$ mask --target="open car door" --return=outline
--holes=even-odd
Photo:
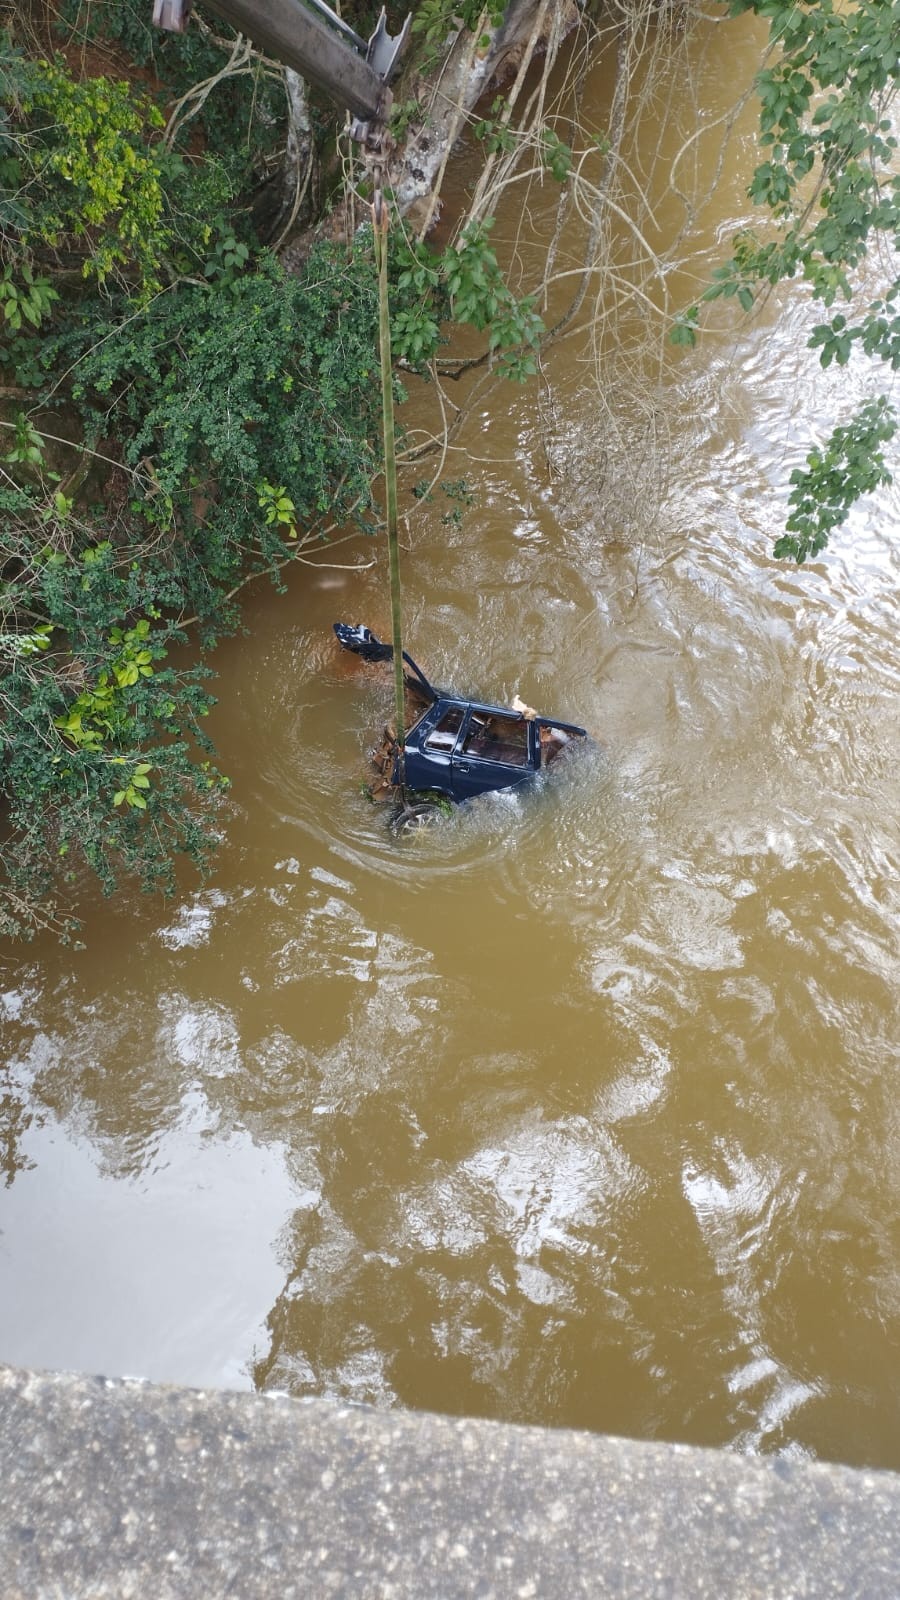
[[[451,777],[453,797],[462,800],[493,790],[512,787],[533,777],[540,764],[540,753],[536,730],[524,717],[513,712],[469,705],[451,759]]]

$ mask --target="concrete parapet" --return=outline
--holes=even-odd
[[[0,1368],[0,1596],[5,1600],[199,1600],[226,1595],[248,1600],[349,1596],[356,1600],[427,1600],[603,1597],[740,1600],[746,1597],[895,1600],[900,1591],[900,1479],[893,1475],[591,1435],[241,1393],[189,1391],[143,1384]]]

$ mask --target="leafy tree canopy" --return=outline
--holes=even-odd
[[[900,58],[900,0],[860,0],[846,6],[823,0],[800,5],[791,0],[730,0],[730,15],[751,11],[769,22],[770,52],[757,81],[760,110],[760,142],[766,158],[757,166],[748,194],[779,224],[774,238],[746,231],[737,236],[733,258],[716,271],[703,300],[735,296],[746,311],[764,288],[801,274],[828,317],[814,327],[809,345],[820,352],[821,365],[846,365],[855,347],[895,371],[900,370],[900,274],[890,275],[874,297],[860,288],[860,268],[877,249],[880,261],[897,261],[900,248],[900,176],[892,115]],[[859,495],[890,480],[884,452],[898,425],[893,407],[883,398],[868,402],[848,424],[837,429],[824,451],[812,451],[805,469],[792,473],[791,513],[774,553],[802,562],[824,549],[830,533]],[[700,309],[694,306],[675,327],[674,341],[692,344]]]
[[[204,739],[209,670],[179,649],[193,625],[207,644],[236,622],[236,592],[253,572],[277,574],[305,543],[324,537],[329,522],[368,518],[377,414],[374,284],[366,254],[320,246],[299,275],[289,277],[229,212],[232,182],[216,159],[173,154],[159,139],[161,119],[151,99],[105,77],[76,81],[61,61],[27,59],[6,40],[0,48],[0,176],[0,380],[13,399],[0,414],[0,771],[6,814],[0,853],[0,932],[22,935],[48,923],[66,929],[71,896],[88,866],[109,890],[124,869],[151,885],[171,882],[173,856],[184,851],[202,866],[215,839],[216,815],[208,802],[223,788]]]

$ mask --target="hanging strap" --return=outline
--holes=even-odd
[[[388,209],[382,190],[381,169],[376,166],[372,209],[375,257],[378,274],[379,306],[379,335],[382,395],[386,524],[389,560],[389,575],[394,674],[397,755],[397,776],[401,790],[405,782],[404,757],[405,729],[405,709],[397,499],[397,484],[387,267]]]

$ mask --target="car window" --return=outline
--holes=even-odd
[[[449,754],[454,748],[463,717],[463,707],[452,707],[445,712],[424,740],[423,748],[430,751]]]
[[[473,711],[463,745],[463,753],[478,758],[497,761],[508,765],[525,766],[528,761],[528,743],[527,724],[524,719]]]

